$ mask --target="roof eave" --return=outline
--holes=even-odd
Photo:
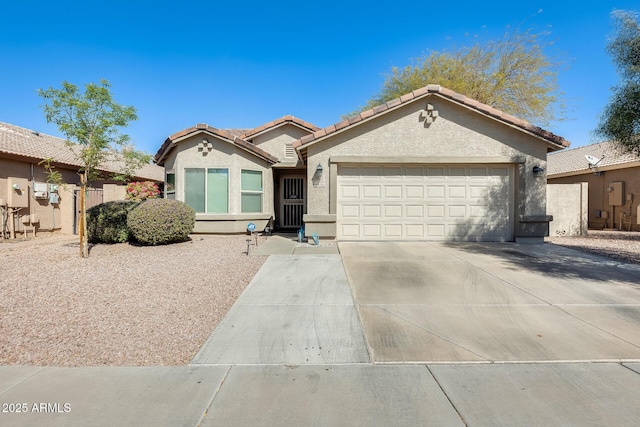
[[[555,151],[570,147],[570,142],[550,132],[489,106],[437,85],[429,85],[368,110],[362,112],[348,119],[320,130],[293,143],[296,150],[303,150],[307,147],[341,133],[345,130],[353,128],[397,109],[428,97],[434,95],[442,99],[456,104],[518,130],[545,141],[550,151]]]
[[[227,142],[241,149],[246,152],[255,156],[271,164],[277,163],[278,159],[269,155],[268,153],[262,154],[256,146],[254,150],[249,148],[244,144],[250,144],[250,143],[238,137],[230,135],[228,137],[223,134],[221,130],[213,131],[207,127],[203,127],[199,125],[174,134],[176,137],[169,137],[165,142],[158,152],[162,152],[159,157],[157,153],[153,160],[160,166],[164,166],[164,161],[172,149],[178,145],[179,143],[200,133],[203,133]]]

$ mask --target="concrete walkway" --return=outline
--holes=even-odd
[[[119,425],[130,426],[283,426],[311,425],[450,426],[635,426],[640,418],[640,360],[625,357],[634,355],[640,333],[639,271],[633,266],[558,248],[505,245],[428,245],[412,248],[340,244],[341,254],[272,255],[188,367],[99,367],[77,368],[0,367],[0,426],[96,426]],[[411,328],[422,337],[439,335],[443,344],[434,339],[432,353],[418,339],[410,346]],[[555,359],[572,355],[566,331],[573,331],[572,344],[579,343],[578,357],[592,362]],[[605,359],[607,350],[601,345],[588,346],[596,337],[610,343],[615,361]],[[547,316],[543,311],[537,322],[536,308],[570,312],[570,317]],[[445,357],[451,347],[468,349],[479,358],[471,360],[461,353]],[[502,341],[519,330],[524,334],[517,345]],[[587,316],[579,312],[592,307],[599,308]],[[380,321],[387,314],[400,321]],[[383,272],[376,264],[394,265]],[[366,312],[383,315],[374,321]],[[428,273],[417,266],[432,265]],[[624,337],[620,321],[628,325]],[[425,282],[425,274],[436,279]],[[506,324],[519,326],[509,331]]]

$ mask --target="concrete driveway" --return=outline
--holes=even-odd
[[[449,244],[390,242],[386,243],[341,243],[339,247],[373,363],[504,362],[548,361],[623,361],[640,359],[640,266],[612,261],[548,245],[484,244]]]
[[[94,367],[72,368],[12,366],[0,367],[0,426],[136,425],[235,426],[490,426],[636,426],[640,417],[638,394],[640,385],[640,266],[590,256],[551,245],[390,243],[340,243],[341,255],[323,253],[272,255],[188,367]]]

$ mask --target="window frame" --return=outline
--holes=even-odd
[[[264,209],[264,172],[260,170],[246,169],[241,169],[240,172],[240,213],[244,214],[247,213],[263,213]],[[260,190],[245,190],[243,187],[243,172],[252,172],[260,174]],[[260,195],[260,211],[246,211],[243,204],[243,195]]]
[[[167,199],[175,199],[176,187],[176,175],[175,170],[170,170],[165,173],[164,194],[164,198]],[[173,176],[173,183],[170,183],[169,176]],[[172,185],[172,189],[169,189],[171,185]]]
[[[230,206],[230,168],[226,167],[185,167],[183,172],[184,176],[184,182],[183,186],[184,194],[184,202],[187,203],[187,170],[198,170],[203,171],[204,175],[204,211],[196,211],[196,214],[217,215],[225,215],[229,214]],[[209,212],[209,176],[210,170],[221,170],[226,171],[226,212]]]

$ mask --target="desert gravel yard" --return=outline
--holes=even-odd
[[[184,365],[190,361],[265,261],[266,257],[246,256],[246,236],[225,236],[193,235],[191,241],[166,246],[142,247],[123,244],[93,246],[88,260],[80,258],[77,240],[43,239],[36,244],[14,243],[0,243],[0,365],[77,366],[112,365],[122,366],[161,365]]]
[[[263,264],[267,257],[246,255],[246,235],[226,236],[193,235],[191,241],[167,246],[143,247],[121,244],[92,246],[90,259],[80,259],[77,241],[73,237],[42,239],[21,243],[0,243],[0,365],[75,366],[113,365],[119,366],[183,365],[188,364]],[[640,233],[591,231],[585,238],[559,237],[546,238],[547,244],[559,245],[640,264]]]
[[[609,257],[618,260],[636,263],[640,264],[640,232],[634,232],[607,231],[593,230],[589,230],[587,237],[549,237],[544,240],[552,244],[566,247]]]

